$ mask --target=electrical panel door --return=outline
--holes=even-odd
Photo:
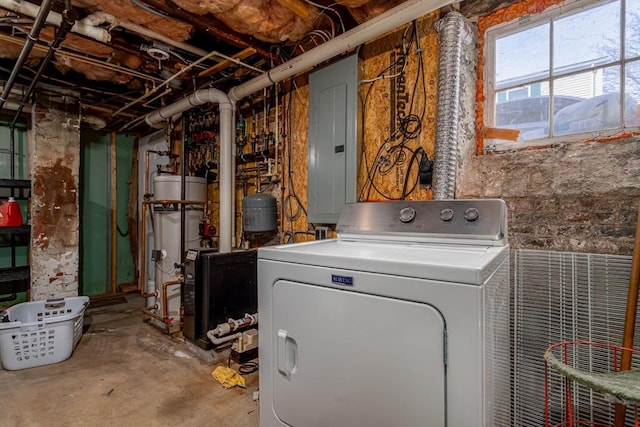
[[[310,90],[309,119],[308,184],[309,196],[308,216],[310,222],[323,223],[336,223],[344,203],[356,202],[357,158],[357,124],[358,56],[353,55],[311,74],[309,85]]]

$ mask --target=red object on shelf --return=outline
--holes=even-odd
[[[23,220],[20,208],[18,204],[13,197],[9,197],[9,200],[0,205],[0,226],[9,227],[15,227],[23,225]]]

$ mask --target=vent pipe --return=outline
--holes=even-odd
[[[433,200],[453,199],[455,194],[456,177],[458,158],[458,134],[460,103],[461,68],[463,44],[471,41],[470,31],[463,16],[456,12],[451,12],[437,22],[436,28],[440,37],[440,45],[438,73],[438,90],[434,164],[433,187]]]
[[[231,89],[229,93],[230,99],[235,102],[249,95],[297,74],[356,47],[376,37],[380,36],[425,14],[436,10],[454,2],[451,0],[408,0],[380,15],[346,32],[283,64],[278,66],[259,76]]]

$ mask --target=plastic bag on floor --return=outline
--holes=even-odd
[[[223,387],[227,389],[235,386],[239,386],[245,388],[245,378],[236,371],[234,369],[222,366],[218,366],[212,373],[213,378],[223,385]]]

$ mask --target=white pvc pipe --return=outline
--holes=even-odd
[[[224,253],[230,252],[232,247],[233,215],[233,184],[234,180],[233,163],[234,159],[232,130],[233,126],[233,105],[225,93],[215,88],[210,88],[197,91],[175,103],[153,112],[146,116],[145,121],[151,126],[155,126],[169,118],[195,107],[209,103],[218,103],[220,111],[220,207],[219,228],[220,232],[219,245],[219,252]]]
[[[242,333],[238,333],[224,337],[220,338],[216,337],[213,333],[213,330],[206,332],[207,337],[211,340],[211,341],[214,345],[218,346],[218,345],[238,339],[242,337]]]
[[[185,43],[179,42],[155,32],[143,26],[126,21],[120,21],[118,26],[145,37],[173,46],[201,57],[207,55],[209,52],[199,48],[189,45]]]
[[[107,43],[112,39],[109,33],[106,29],[90,25],[82,20],[76,22],[71,31],[91,38],[102,42]],[[25,1],[5,0],[0,0],[0,7],[13,11],[20,14],[32,17],[36,17],[40,8],[39,6]],[[47,17],[46,22],[51,25],[60,26],[62,19],[61,14],[51,11]]]
[[[259,76],[231,89],[228,96],[234,102],[273,84],[283,80],[356,47],[370,40],[409,22],[421,16],[454,2],[450,0],[409,0],[321,45]]]

